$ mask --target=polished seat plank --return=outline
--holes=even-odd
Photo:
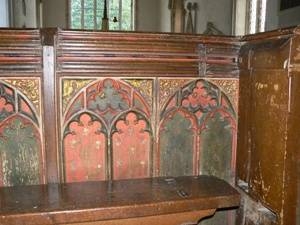
[[[239,206],[240,197],[237,191],[224,181],[211,176],[188,176],[186,177],[166,178],[168,177],[111,181],[59,184],[12,187],[0,188],[0,224],[27,224],[25,225],[78,223],[91,224],[105,224],[103,223],[93,223],[97,221],[106,221],[106,224],[123,224],[121,223],[112,223],[108,220],[122,220],[127,219],[130,224],[134,224],[134,220],[139,219],[151,222],[145,224],[150,224],[159,217],[172,218],[176,214],[183,216],[191,214],[199,213],[199,219],[204,216],[213,214],[216,209]],[[200,211],[206,212],[205,215],[200,215]]]

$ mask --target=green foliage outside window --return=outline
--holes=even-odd
[[[70,0],[70,28],[75,29],[101,29],[101,25],[102,21],[104,6],[104,0]],[[107,0],[108,7],[109,27],[110,30],[133,30],[133,14],[134,0]],[[113,21],[115,17],[118,21]]]

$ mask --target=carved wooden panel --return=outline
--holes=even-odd
[[[0,186],[6,186],[38,184],[46,182],[44,137],[43,116],[42,83],[42,48],[40,35],[40,31],[31,29],[25,30],[19,30],[1,29],[0,32]]]
[[[152,106],[148,105],[153,101],[152,91],[153,81],[150,79],[128,79],[124,80],[118,79],[94,77],[86,79],[76,78],[61,78],[61,105],[62,153],[65,181],[70,182],[90,180],[96,180],[149,177],[152,173],[152,167],[151,158],[153,145],[152,142],[152,128],[151,126]]]
[[[151,138],[149,130],[149,126],[147,123],[147,119],[140,114],[133,112],[128,112],[123,118],[116,122],[115,127],[116,131],[112,135],[112,147],[113,151],[112,155],[113,167],[113,179],[130,178],[142,178],[149,177],[151,173],[150,169],[151,163],[150,156],[152,147]]]
[[[210,77],[238,77],[238,69],[237,56],[239,51],[240,45],[237,38],[233,37],[217,36],[212,37],[195,35],[171,34],[161,34],[129,33],[125,34],[121,32],[103,32],[64,30],[59,30],[57,37],[57,71],[70,75],[76,73],[82,76],[88,76],[95,73],[99,76],[124,77],[142,77],[146,76],[153,77],[195,77],[199,76]]]
[[[0,81],[0,156],[0,186],[28,185],[29,184],[39,184],[45,182],[44,163],[43,130],[41,111],[40,78],[1,78]]]
[[[205,174],[215,175],[232,182],[234,170],[236,146],[236,108],[238,85],[238,80],[200,79],[159,79],[160,109],[160,117],[158,145],[157,161],[159,174],[176,176],[180,175]],[[223,90],[226,90],[226,94]]]
[[[42,48],[40,35],[40,31],[35,29],[33,31],[32,29],[20,30],[0,29],[0,72],[14,72],[14,74],[19,73],[31,73],[33,72],[38,73],[42,71]],[[0,75],[3,76],[3,74]]]
[[[236,115],[238,83],[236,79],[223,80],[217,79],[206,80],[189,78],[185,79],[159,79],[157,84],[154,80],[146,78],[133,79],[99,78],[93,77],[84,79],[64,77],[61,80],[61,88],[62,94],[61,107],[63,138],[62,153],[65,177],[66,182],[72,181],[112,179],[150,177],[153,173],[159,175],[189,175],[202,173],[215,175],[231,181],[234,169],[236,140]],[[153,90],[159,90],[158,108],[155,108]],[[90,166],[97,175],[93,175],[82,171],[88,171]],[[160,120],[152,120],[160,111]],[[93,153],[97,148],[101,149],[101,154]],[[68,175],[73,170],[75,175],[71,179]],[[156,136],[153,132],[153,127],[159,131]],[[153,152],[156,143],[158,143],[156,152]],[[161,109],[153,114],[153,109]],[[207,164],[213,159],[215,164]],[[89,141],[84,141],[87,134]]]
[[[71,123],[69,123],[63,145],[64,149],[65,171],[65,178],[67,182],[71,182],[87,180],[101,180],[105,179],[106,173],[106,139],[105,134],[101,131],[102,125],[100,121],[94,120],[93,121],[92,116],[86,113],[83,113],[73,119]]]

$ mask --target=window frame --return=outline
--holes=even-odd
[[[72,28],[71,25],[71,1],[73,0],[67,0],[67,28],[70,29],[78,29],[82,30],[86,29],[84,26],[84,13],[82,13],[83,16],[81,16],[81,28]],[[132,10],[131,19],[131,29],[126,31],[135,31],[136,27],[136,19],[137,15],[136,10],[137,12],[137,0],[130,0],[132,1],[132,5],[131,12]],[[122,18],[122,0],[119,0],[119,5],[120,3],[121,7],[119,7],[118,21],[120,21],[119,24],[119,29],[115,31],[125,31],[121,29],[122,23],[121,24]],[[96,21],[97,19],[94,15],[94,28],[88,30],[101,30],[101,25],[100,23],[97,29],[97,23]],[[94,12],[95,14],[96,7],[95,7],[97,0],[94,0]],[[109,1],[111,0],[108,0],[107,3],[107,9],[109,12]],[[86,0],[81,0],[81,5],[84,6],[84,1]],[[84,11],[84,7],[83,8],[82,6],[81,11]],[[111,18],[108,19],[110,19],[109,22],[111,22]]]

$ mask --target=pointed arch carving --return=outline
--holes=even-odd
[[[204,79],[198,79],[188,83],[170,97],[160,114],[160,120],[158,152],[158,157],[157,162],[161,175],[168,175],[172,171],[179,171],[175,174],[187,171],[180,175],[188,174],[204,174],[215,175],[231,181],[234,168],[236,146],[236,124],[235,111],[229,99],[223,91],[216,85]],[[174,160],[164,160],[164,159],[172,157],[173,152],[169,149],[175,149],[181,146],[181,153],[188,151],[180,159]],[[204,163],[213,162],[215,165],[208,166]],[[223,152],[220,152],[219,146],[223,146]],[[186,133],[187,137],[182,137],[182,133]],[[208,168],[216,168],[213,171]],[[180,155],[180,149],[179,151],[176,155]],[[224,161],[222,157],[227,157]],[[227,170],[227,174],[222,174]],[[222,160],[225,164],[221,165]],[[185,143],[184,140],[190,140]],[[175,160],[178,163],[173,164]],[[184,161],[180,162],[185,157]]]

